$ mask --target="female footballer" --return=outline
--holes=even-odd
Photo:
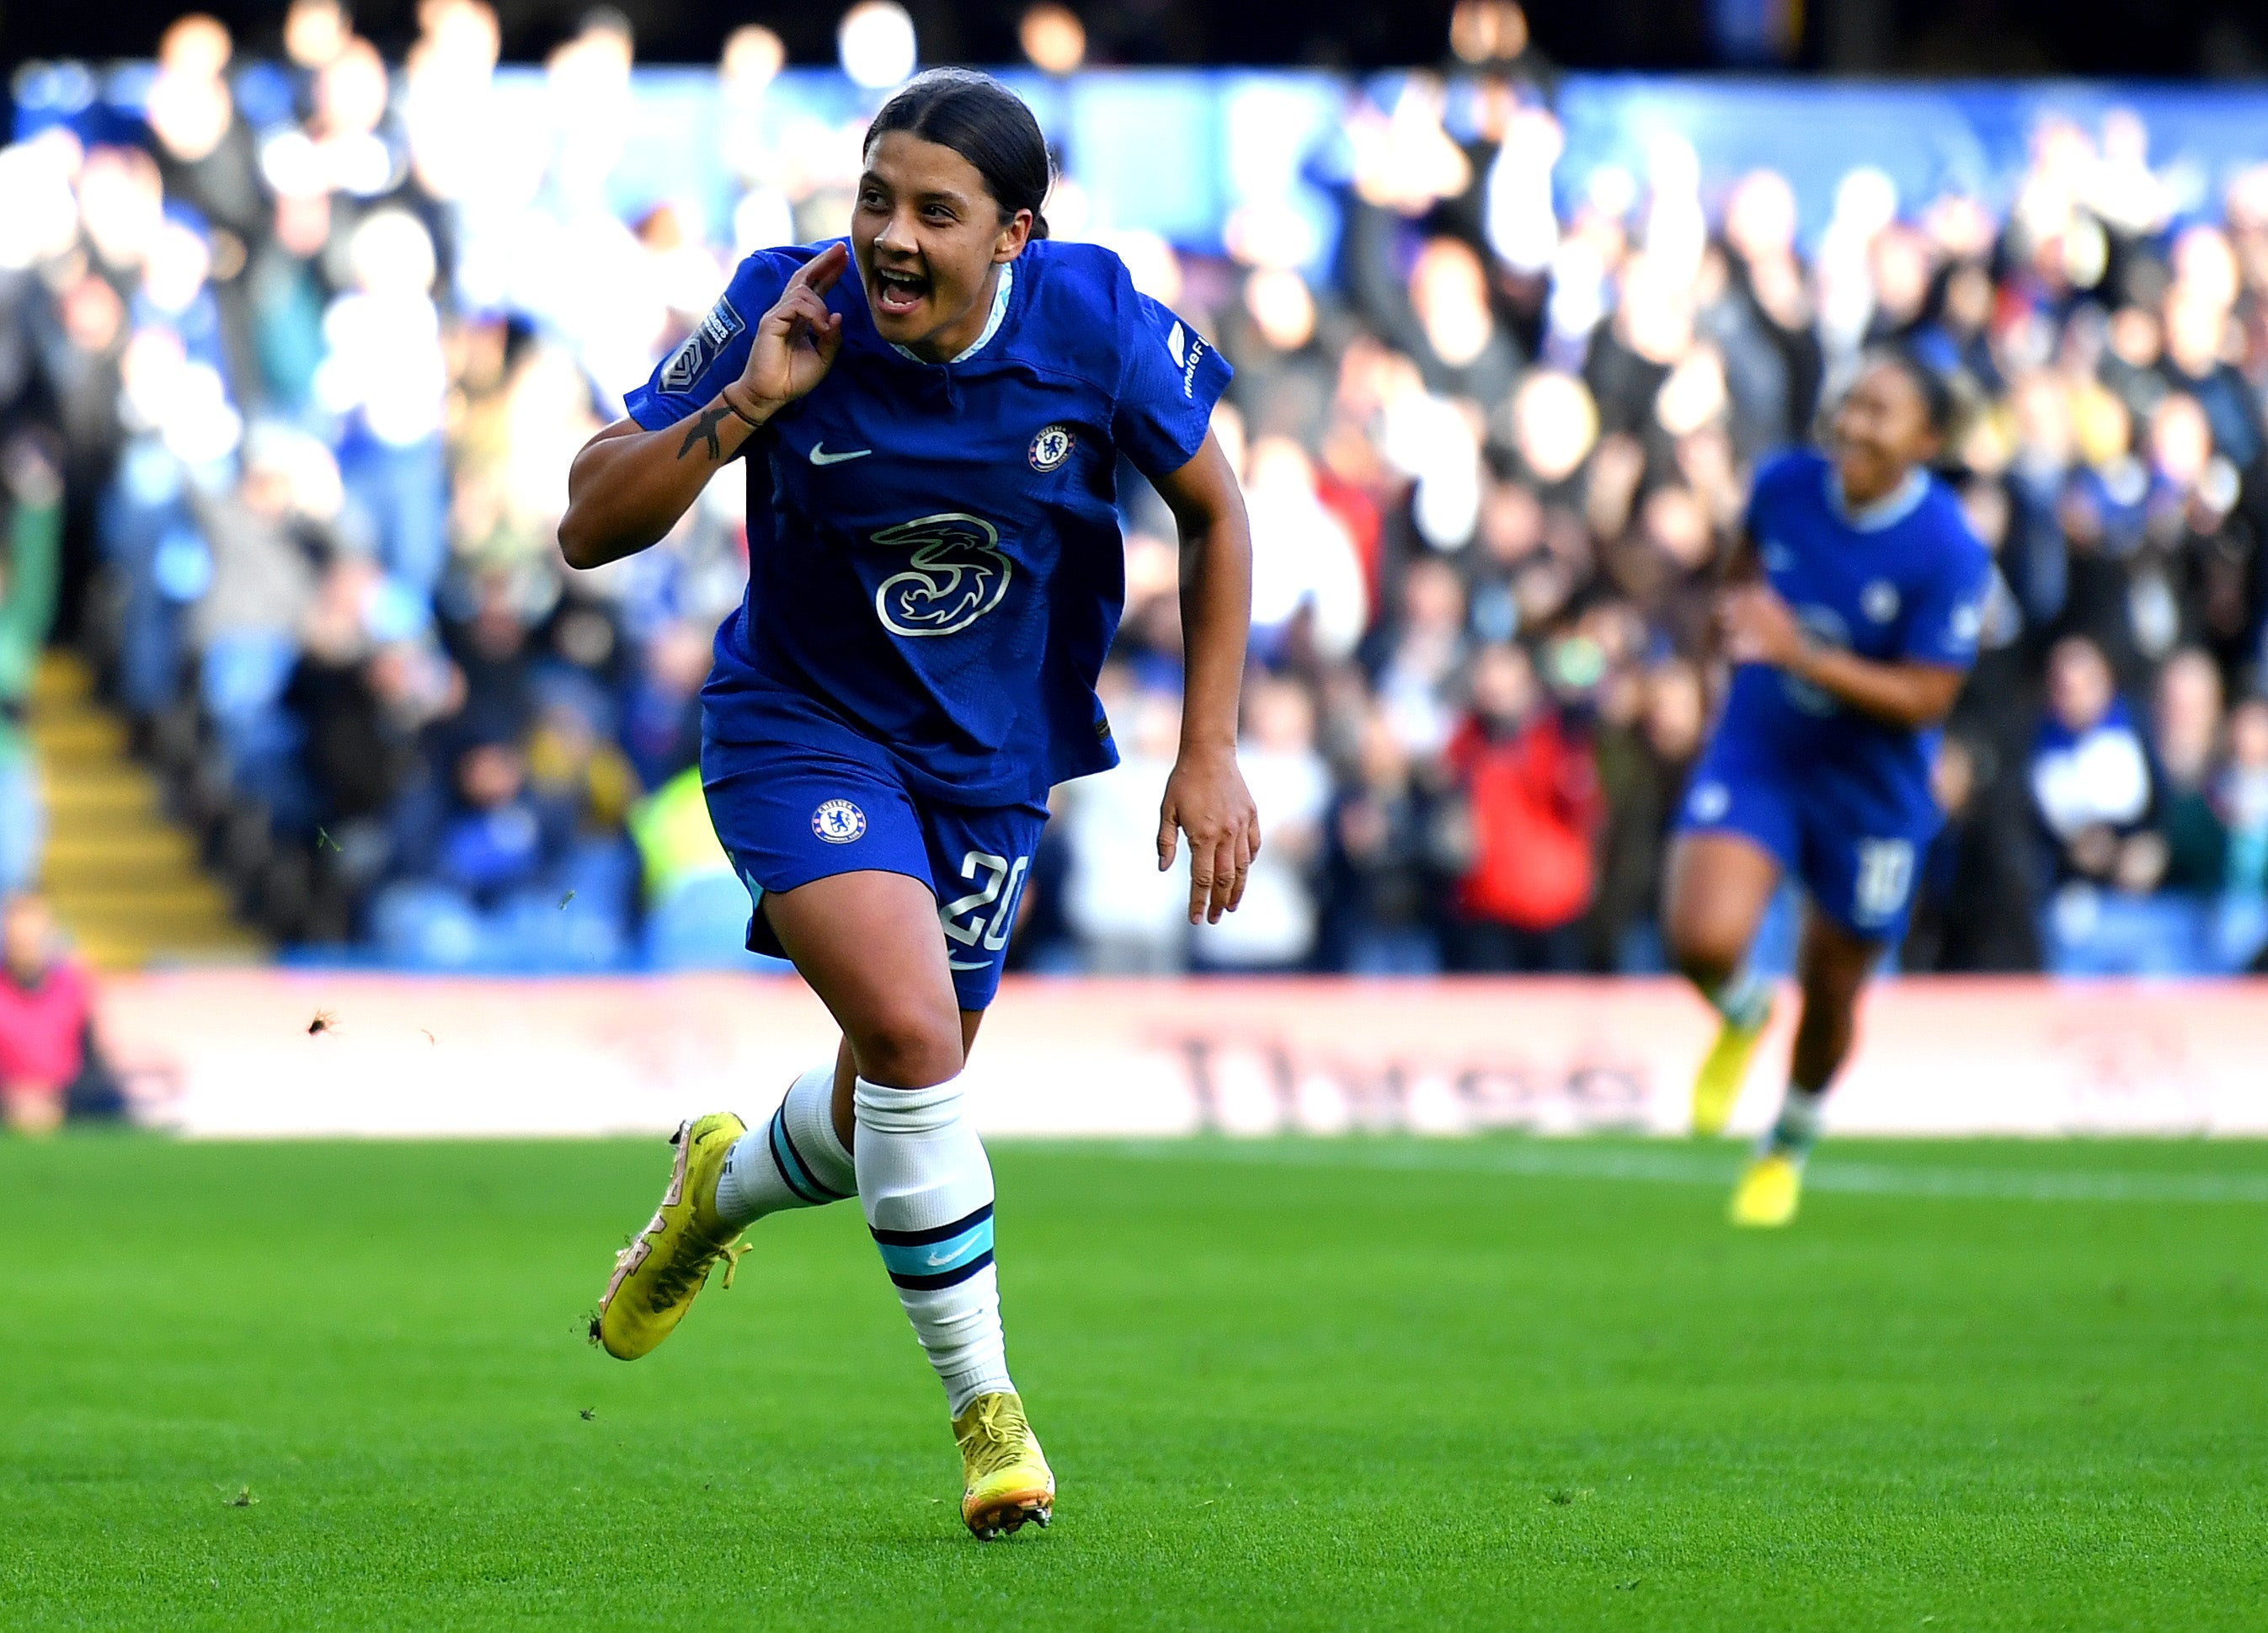
[[[1732,1198],[1734,1223],[1774,1227],[1794,1217],[1803,1162],[1817,1136],[1822,1099],[1852,1044],[1855,1001],[1881,952],[1900,938],[1918,863],[1940,821],[1929,780],[1940,731],[1975,656],[1991,563],[1951,491],[1927,470],[1948,437],[1954,400],[1946,384],[1907,352],[1873,354],[1832,415],[1827,454],[1800,451],[1764,465],[1755,479],[1735,585],[1722,597],[1719,623],[1735,672],[1725,711],[1689,784],[1671,859],[1665,923],[1674,960],[1719,1012],[1721,1030],[1693,1088],[1694,1131],[1715,1135],[1727,1122],[1771,1004],[1769,988],[1747,968],[1749,948],[1784,872],[1793,872],[1809,895],[1798,967],[1803,1003],[1782,1110]]]
[[[885,1268],[943,1385],[965,1467],[963,1520],[982,1539],[1050,1518],[1056,1484],[1006,1370],[993,1254],[994,1181],[959,1080],[999,970],[1053,783],[1111,767],[1117,755],[1094,687],[1124,592],[1113,473],[1122,453],[1155,485],[1180,523],[1186,642],[1184,727],[1160,817],[1159,865],[1191,847],[1191,922],[1235,908],[1261,835],[1233,751],[1248,615],[1251,551],[1240,489],[1208,423],[1230,369],[1189,326],[1139,292],[1108,251],[1047,241],[1048,152],[1030,111],[984,75],[935,70],[895,93],[870,124],[849,240],[751,254],[705,320],[576,458],[560,539],[568,563],[588,569],[643,549],[666,533],[719,467],[747,460],[750,587],[718,634],[703,706],[703,779],[717,832],[753,898],[749,946],[789,957],[843,1029],[838,1056],[804,1072],[762,1127],[717,1112],[681,1125],[662,1204],[615,1265],[592,1335],[618,1358],[642,1357],[675,1328],[721,1256],[731,1276],[742,1227],[770,1212],[858,1197]]]

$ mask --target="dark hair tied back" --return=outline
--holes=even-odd
[[[1964,417],[1964,404],[1955,382],[1934,367],[1910,344],[1895,342],[1876,348],[1872,355],[1905,375],[1919,394],[1929,429],[1940,441],[1953,442]]]
[[[1042,210],[1053,177],[1044,138],[1031,111],[1016,95],[988,75],[965,69],[939,68],[920,74],[895,93],[876,114],[865,135],[864,151],[870,152],[881,136],[899,130],[952,149],[976,168],[1006,221],[1020,210],[1033,214],[1032,238],[1045,239],[1049,231]]]

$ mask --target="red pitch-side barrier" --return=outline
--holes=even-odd
[[[1366,982],[1323,979],[1184,982],[1011,980],[987,1019],[968,1076],[980,1125],[996,1135],[1096,1136],[1345,1131],[1681,1131],[1689,1076],[1710,1039],[1712,1017],[1672,981],[1564,979]],[[705,1108],[767,1112],[794,1074],[832,1053],[835,1034],[817,1001],[795,981],[727,975],[525,982],[276,971],[154,974],[107,983],[103,1033],[151,1120],[197,1136],[592,1134],[660,1129]],[[1859,1053],[1830,1106],[1830,1127],[1845,1133],[2268,1133],[2268,982],[2073,983],[1981,978],[1887,982],[1868,997]],[[1793,1004],[1785,1003],[1735,1118],[1735,1128],[1758,1127],[1774,1102]]]

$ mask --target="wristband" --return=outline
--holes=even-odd
[[[728,385],[719,389],[718,396],[729,410],[740,418],[753,429],[761,429],[766,422],[741,408],[731,395],[732,386]]]

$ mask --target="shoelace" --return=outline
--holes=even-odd
[[[973,1478],[984,1478],[1019,1460],[1029,1435],[1027,1422],[1018,1405],[1005,1396],[984,1396],[978,1403],[976,1419],[968,1431]]]
[[[740,1259],[753,1248],[753,1243],[713,1243],[691,1253],[684,1253],[657,1273],[653,1295],[654,1306],[659,1310],[681,1300],[701,1283],[715,1262],[721,1258],[725,1265],[722,1287],[731,1289]]]

